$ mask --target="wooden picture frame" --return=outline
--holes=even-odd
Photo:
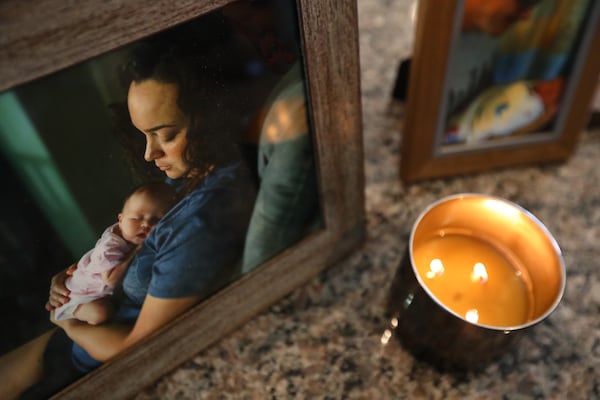
[[[357,24],[357,8],[354,0],[297,0],[297,8],[308,96],[309,118],[314,139],[322,215],[324,227],[219,291],[143,341],[61,391],[56,397],[71,399],[110,397],[114,399],[128,398],[200,351],[234,330],[265,308],[334,263],[361,243],[365,235],[365,225],[363,168]],[[4,16],[0,31],[0,92],[37,79],[222,7],[232,0],[168,1],[89,1],[84,4],[68,4],[55,0],[45,0],[23,3],[18,0],[9,0],[0,3],[0,15]]]
[[[472,146],[466,145],[458,146],[442,141],[450,128],[448,124],[450,88],[456,75],[450,75],[465,64],[464,57],[458,58],[458,41],[465,40],[463,20],[466,0],[437,1],[433,0],[421,0],[419,4],[413,57],[411,67],[402,141],[400,171],[401,179],[408,183],[429,178],[444,177],[496,168],[543,162],[560,161],[567,159],[576,146],[579,134],[585,126],[590,113],[590,106],[595,90],[595,85],[600,69],[600,54],[594,50],[600,46],[600,5],[591,1],[578,39],[574,41],[577,51],[571,63],[558,109],[550,120],[543,121],[546,125],[533,123],[502,137],[498,134],[495,138]],[[456,120],[466,120],[466,111]],[[471,134],[477,130],[470,124]]]

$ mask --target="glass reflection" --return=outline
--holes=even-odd
[[[297,242],[309,232],[322,226],[306,91],[295,4],[289,1],[240,1],[191,22],[4,93],[0,94],[0,171],[9,189],[2,198],[0,226],[0,291],[7,307],[1,322],[15,328],[3,330],[0,345],[1,355],[54,327],[45,309],[51,277],[68,267],[94,246],[103,231],[116,221],[126,195],[141,182],[166,179],[178,188],[178,203],[167,212],[137,252],[114,296],[118,322],[129,326],[129,333],[136,331],[136,321],[148,295],[157,299],[192,298],[181,310],[167,310],[165,320],[152,322],[158,327],[188,307]],[[182,83],[167,76],[169,63],[165,63],[165,75],[142,70],[144,50],[149,58],[160,55],[154,46],[185,48],[195,80]],[[102,362],[105,356],[70,332],[73,324],[58,324],[87,355]],[[154,82],[161,91],[152,113],[136,114],[137,99],[148,105],[158,91],[144,92],[146,82]],[[75,374],[45,388],[45,395],[55,392],[75,378]],[[144,75],[123,80],[124,65]],[[160,277],[171,274],[180,278],[161,285]],[[182,211],[188,203],[203,203],[193,212]],[[182,274],[182,265],[198,271],[190,275]],[[166,89],[175,88],[170,104]],[[172,112],[163,113],[165,104],[173,105]],[[91,363],[84,370],[94,369],[97,364]],[[202,140],[193,139],[197,130]]]

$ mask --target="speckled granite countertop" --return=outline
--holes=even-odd
[[[573,157],[567,163],[551,166],[522,168],[421,183],[408,186],[401,184],[398,177],[401,107],[389,103],[389,96],[399,59],[410,54],[411,26],[407,19],[412,0],[360,0],[359,15],[363,96],[367,216],[368,234],[366,242],[346,259],[260,314],[237,331],[168,374],[137,396],[137,400],[160,399],[459,399],[600,399],[600,275],[596,272],[600,255],[600,131],[587,132]],[[541,219],[554,234],[562,248],[567,266],[567,284],[565,296],[556,311],[545,321],[529,330],[513,351],[476,373],[442,373],[415,359],[395,339],[383,346],[380,339],[387,325],[384,306],[391,279],[397,267],[413,221],[425,206],[441,197],[460,192],[478,192],[504,197],[521,204]]]

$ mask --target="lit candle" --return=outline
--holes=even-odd
[[[467,320],[468,321],[472,323],[477,323],[479,319],[478,309],[471,309],[466,312],[465,317]]]
[[[526,322],[531,318],[532,294],[522,270],[513,257],[508,257],[487,241],[459,232],[453,234],[447,229],[441,233],[423,241],[412,250],[417,269],[425,284],[436,299],[445,306],[470,322],[499,327],[517,326]]]
[[[481,284],[482,284],[486,283],[488,279],[488,275],[487,270],[484,264],[480,262],[477,262],[474,266],[471,275],[471,279],[473,282],[477,282]]]
[[[557,243],[544,225],[523,208],[506,200],[478,194],[459,194],[436,201],[420,214],[412,228],[407,247],[391,287],[389,306],[393,319],[389,328],[414,355],[444,367],[452,366],[481,368],[482,363],[499,356],[524,330],[543,320],[556,308],[565,289],[566,273],[564,263]],[[384,333],[381,341],[387,343],[389,333]]]

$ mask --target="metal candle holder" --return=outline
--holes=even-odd
[[[544,320],[558,305],[564,293],[566,277],[565,264],[558,244],[546,227],[534,216],[519,205],[503,199],[479,194],[461,194],[443,198],[426,208],[414,223],[407,248],[393,281],[388,302],[392,331],[406,348],[418,357],[432,362],[438,366],[468,368],[479,366],[505,353],[508,347],[521,336],[524,330]],[[472,322],[439,300],[428,287],[425,276],[419,273],[415,261],[414,250],[434,234],[444,235],[444,231],[460,231],[481,239],[505,253],[512,259],[519,261],[519,276],[523,273],[527,278],[527,290],[529,294],[529,313],[527,319],[518,324],[505,326]],[[470,251],[466,248],[455,251]]]

